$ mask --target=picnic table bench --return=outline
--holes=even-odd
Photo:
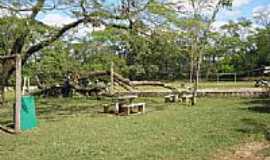
[[[187,105],[191,105],[192,101],[192,100],[194,97],[192,93],[185,93],[181,96],[181,100],[182,104],[183,102]]]
[[[170,102],[172,103],[180,101],[181,103],[185,103],[185,104],[189,105],[191,104],[194,97],[192,93],[188,92],[181,92],[183,93],[178,93],[170,94],[164,97],[165,99],[165,103],[169,103]]]
[[[179,98],[179,95],[177,94],[170,94],[164,97],[165,99],[165,103],[173,102],[177,102]]]
[[[126,115],[130,115],[132,113],[130,112],[135,112],[134,109],[136,109],[136,112],[139,113],[144,113],[145,111],[145,103],[132,103],[134,104],[124,105],[120,106],[123,108],[124,112]]]
[[[139,97],[136,95],[129,95],[127,96],[121,96],[116,98],[115,109],[115,113],[121,115],[124,113],[125,115],[129,115],[132,113],[130,112],[144,113],[145,111],[145,103],[133,103],[133,100]]]

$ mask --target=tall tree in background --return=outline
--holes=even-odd
[[[223,8],[232,6],[232,1],[234,0],[188,0],[186,1],[174,1],[173,3],[169,3],[167,4],[173,7],[174,7],[179,14],[179,16],[185,17],[191,19],[193,22],[189,31],[191,34],[192,41],[191,48],[192,59],[196,60],[195,61],[195,65],[194,70],[195,74],[194,91],[194,96],[198,95],[197,94],[199,80],[202,60],[204,52],[205,52],[205,46],[207,45],[208,41],[209,34],[211,27],[212,24],[216,21],[216,17],[219,11]]]

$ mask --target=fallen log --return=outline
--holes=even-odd
[[[131,91],[134,91],[134,88],[131,86],[126,84],[121,81],[120,81],[117,79],[115,79],[115,83],[124,88],[125,90],[133,92]]]
[[[118,73],[114,73],[114,78],[120,81],[125,84],[130,86],[131,85],[131,81],[129,79],[125,78],[119,74]]]
[[[132,92],[136,89],[133,87],[137,86],[144,85],[158,86],[166,88],[172,90],[173,92],[177,92],[177,90],[175,87],[169,86],[162,82],[158,81],[132,81],[127,78],[125,78],[121,75],[117,73],[114,73],[114,82],[122,87],[126,90],[130,92]],[[85,94],[85,95],[90,93],[93,92],[101,92],[107,89],[105,88],[107,87],[100,88],[98,89],[95,87],[88,88],[79,86],[78,84],[71,81],[70,82],[71,88],[75,90],[77,92]],[[110,71],[96,71],[94,72],[90,72],[85,75],[81,76],[84,78],[88,78],[106,76],[110,76]],[[41,82],[38,76],[36,76],[36,78],[37,84],[39,89],[41,89],[41,93],[48,92],[49,92],[51,88],[52,90],[58,85],[53,85],[48,87],[41,83]]]

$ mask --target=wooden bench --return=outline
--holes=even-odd
[[[137,95],[129,95],[125,96],[121,96],[114,99],[113,100],[115,103],[115,114],[117,114],[121,112],[121,110],[122,106],[132,104],[132,101],[138,97]]]
[[[130,115],[132,111],[133,113],[135,108],[136,110],[137,108],[137,112],[140,113],[145,113],[145,103],[135,103],[133,104],[123,105],[122,104],[121,109],[125,110],[123,112],[126,114],[124,115]],[[123,111],[118,111],[121,113]]]
[[[104,113],[109,113],[110,111],[110,109],[111,105],[109,104],[102,104]]]
[[[175,102],[177,102],[179,98],[178,94],[172,94],[168,95],[164,97],[165,99],[165,103],[167,103],[172,102],[170,103]]]
[[[192,101],[193,97],[194,98],[193,94],[183,94],[181,97],[181,101],[185,103],[187,105],[191,105]]]

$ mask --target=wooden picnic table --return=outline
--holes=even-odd
[[[172,102],[177,102],[179,98],[179,94],[170,94],[164,97],[165,99],[165,103]]]
[[[116,98],[115,109],[115,113],[119,113],[121,106],[125,105],[126,104],[131,104],[134,99],[138,98],[138,96],[136,95],[128,95],[124,96],[120,96]]]
[[[121,96],[116,98],[115,109],[115,113],[118,114],[121,112],[122,113],[123,111],[126,112],[126,115],[129,115],[132,108],[138,108],[139,112],[140,112],[144,113],[145,109],[145,103],[140,103],[136,104],[132,103],[134,99],[138,98],[138,96],[136,95],[129,95],[125,96]]]
[[[117,101],[120,102],[129,100],[127,101],[131,102],[135,99],[139,97],[136,95],[126,95],[128,96],[123,96],[117,97]]]

